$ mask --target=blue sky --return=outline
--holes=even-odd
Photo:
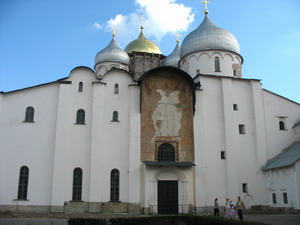
[[[144,23],[146,38],[153,40],[161,49],[164,55],[170,54],[175,46],[176,42],[175,32],[179,32],[181,41],[202,22],[204,6],[197,0],[37,0],[0,0],[0,91],[6,92],[54,81],[68,76],[71,70],[78,66],[85,66],[93,68],[95,55],[108,44],[111,39],[111,27],[117,27],[116,38],[123,49],[130,41],[137,38],[140,31],[139,26]],[[235,0],[211,0],[209,7],[209,17],[217,25],[232,32],[239,42],[244,61],[243,68],[243,77],[261,79],[264,88],[297,102],[300,103],[300,0],[294,0],[253,0],[249,1]],[[144,22],[139,19],[142,12],[145,18]]]

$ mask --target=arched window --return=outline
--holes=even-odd
[[[111,172],[110,179],[110,200],[111,202],[115,202],[119,201],[119,181],[120,177],[119,172],[117,169],[113,169]]]
[[[215,67],[215,72],[221,72],[220,67],[220,61],[219,57],[215,57],[214,59]]]
[[[78,168],[75,168],[73,172],[73,187],[72,200],[75,201],[81,201],[82,191],[82,169]]]
[[[118,118],[118,111],[114,111],[113,114],[112,121],[119,121]]]
[[[175,151],[174,146],[168,143],[164,143],[159,146],[157,152],[157,160],[159,161],[170,162],[174,162],[175,160]]]
[[[279,129],[282,130],[286,130],[285,123],[284,121],[279,121]]]
[[[114,94],[119,94],[119,85],[116,83],[114,87]]]
[[[83,82],[79,82],[78,88],[78,92],[83,92]]]
[[[85,124],[85,111],[83,109],[79,109],[77,112],[76,119],[76,124]]]
[[[23,165],[20,169],[19,179],[18,192],[18,197],[17,199],[21,200],[25,200],[27,199],[28,185],[29,175],[29,171],[28,167],[24,166]]]
[[[23,122],[34,122],[34,108],[30,106],[26,108],[25,117],[25,121]]]

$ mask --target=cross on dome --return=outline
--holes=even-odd
[[[211,2],[204,0],[206,1],[202,1],[200,2],[204,4],[204,9],[205,7],[204,13],[207,14],[209,13],[207,5],[211,3]]]

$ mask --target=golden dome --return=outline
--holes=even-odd
[[[143,27],[141,27],[141,32],[138,38],[138,39],[132,41],[128,44],[124,50],[128,53],[137,52],[144,52],[149,53],[162,54],[161,50],[159,48],[155,43],[150,40],[146,39],[143,32]]]

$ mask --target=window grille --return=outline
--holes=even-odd
[[[78,92],[83,92],[83,82],[79,82],[78,88]]]
[[[119,94],[119,85],[116,83],[114,87],[114,94]]]
[[[215,65],[215,72],[221,72],[220,67],[220,61],[219,57],[215,57],[214,59]]]
[[[76,124],[85,124],[85,111],[83,109],[79,109],[77,112],[76,120]]]
[[[29,175],[29,171],[28,167],[24,166],[22,166],[20,170],[19,178],[18,193],[18,197],[17,199],[21,200],[25,200],[27,199],[28,185]]]
[[[82,169],[78,168],[75,168],[73,172],[73,189],[72,200],[75,201],[81,201],[82,191]]]
[[[175,161],[176,155],[175,149],[172,145],[168,143],[164,143],[159,146],[157,152],[157,159],[158,161],[173,162]]]
[[[30,106],[26,108],[25,117],[25,121],[23,122],[34,122],[34,108]]]
[[[113,202],[118,202],[119,200],[119,183],[120,175],[118,170],[117,169],[113,169],[111,172],[110,187],[110,201]]]

